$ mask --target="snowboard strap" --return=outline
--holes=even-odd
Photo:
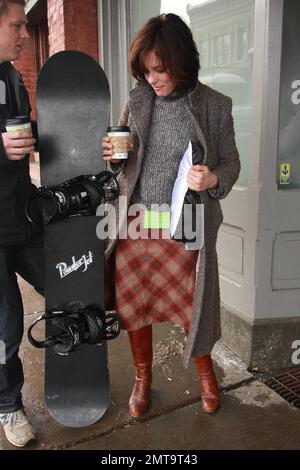
[[[112,172],[105,170],[96,175],[82,175],[53,187],[46,186],[36,189],[26,203],[25,208],[25,213],[29,222],[35,225],[41,226],[45,226],[53,222],[59,221],[71,216],[82,215],[95,215],[98,207],[102,203],[116,199],[119,195],[120,191],[118,182],[115,175]]]
[[[52,348],[55,353],[62,355],[66,355],[79,349],[81,344],[100,345],[103,340],[111,340],[117,337],[120,332],[120,320],[117,314],[113,311],[105,312],[95,305],[83,306],[76,306],[72,305],[59,310],[47,311],[33,322],[28,331],[28,338],[31,344],[37,348]],[[44,340],[39,341],[33,337],[32,332],[33,328],[41,321],[46,321],[51,328],[53,334]]]

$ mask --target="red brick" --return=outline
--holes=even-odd
[[[80,50],[92,56],[95,60],[99,61],[98,42],[98,28],[97,5],[97,0],[48,0],[47,5],[47,11],[49,34],[49,51],[50,55],[65,49]],[[37,76],[37,66],[35,58],[34,32],[30,32],[30,36],[20,59],[14,63],[16,67],[21,73],[29,92],[34,116],[35,114],[35,92]]]

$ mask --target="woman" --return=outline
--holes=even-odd
[[[162,230],[152,239],[110,239],[105,253],[108,260],[114,252],[115,276],[115,295],[116,307],[129,336],[136,372],[136,380],[129,403],[129,412],[132,417],[141,417],[147,411],[150,400],[152,353],[152,323],[164,321],[176,322],[183,326],[188,337],[184,355],[185,366],[192,356],[198,371],[203,411],[210,413],[216,411],[221,400],[210,354],[215,343],[220,337],[220,305],[216,239],[222,216],[219,200],[228,194],[239,175],[240,164],[235,142],[230,99],[198,82],[199,55],[190,30],[177,15],[169,14],[151,18],[137,34],[131,46],[129,58],[130,72],[137,81],[136,87],[132,90],[120,120],[120,125],[129,125],[131,132],[130,154],[126,163],[112,160],[112,145],[107,137],[103,138],[103,156],[112,171],[117,171],[122,195],[127,196],[128,205],[141,204],[149,211],[153,205],[171,204],[172,190],[183,154],[190,141],[200,145],[204,152],[204,165],[193,165],[187,173],[188,189],[201,193],[205,208],[205,243],[200,251],[187,251],[183,243],[162,237]],[[127,221],[127,206],[117,211],[117,223],[122,233]]]

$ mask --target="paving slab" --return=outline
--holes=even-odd
[[[123,331],[119,338],[109,343],[109,354],[111,389],[111,404],[105,416],[95,425],[81,429],[66,428],[56,423],[48,414],[44,401],[44,351],[33,348],[30,344],[25,333],[20,354],[24,363],[25,381],[23,392],[24,403],[28,414],[37,430],[38,442],[32,449],[65,449],[80,444],[134,425],[135,421],[128,415],[128,401],[134,380],[134,369],[127,334]],[[154,326],[154,345],[152,406],[145,418],[150,419],[167,414],[174,410],[183,408],[200,400],[197,375],[193,363],[186,371],[183,367],[181,358],[184,347],[185,338],[181,328],[170,324],[162,324]],[[215,348],[213,354],[217,376],[221,387],[235,386],[248,380],[252,377],[247,370],[244,363],[233,355],[222,343],[218,343]],[[43,309],[43,299],[23,280],[19,279],[25,307],[25,331]],[[6,442],[1,429],[0,434],[0,449],[13,448]],[[43,328],[40,324],[34,334],[39,338],[43,338]]]
[[[79,429],[66,428],[56,423],[48,414],[44,401],[44,352],[34,348],[30,345],[25,334],[20,353],[24,364],[25,382],[23,393],[24,402],[27,412],[37,431],[38,443],[28,449],[70,449],[75,450],[92,449],[103,450],[112,449],[145,450],[176,449],[300,449],[300,410],[295,408],[266,386],[253,378],[246,368],[245,364],[219,341],[213,351],[215,369],[222,392],[222,404],[219,412],[209,416],[200,410],[200,401],[198,381],[193,364],[186,370],[182,366],[181,356],[184,348],[185,339],[181,328],[170,324],[161,324],[154,327],[154,347],[152,401],[150,410],[142,421],[136,421],[129,417],[127,409],[134,378],[134,372],[127,334],[123,331],[119,338],[109,344],[109,352],[111,391],[111,404],[105,416],[96,424],[87,428]],[[19,278],[19,282],[24,303],[25,319],[25,333],[31,323],[44,310],[44,300],[26,282]],[[0,450],[9,449],[18,450],[7,443],[2,430],[0,430]],[[34,180],[38,185],[38,165],[32,164],[32,173]],[[43,327],[39,326],[37,332],[42,339]]]
[[[232,391],[222,393],[222,405],[218,412],[212,415],[208,415],[200,411],[198,403],[183,407],[150,420],[130,426],[89,442],[73,447],[71,450],[199,450],[300,450],[300,410],[289,404],[277,394],[260,382],[256,381]]]

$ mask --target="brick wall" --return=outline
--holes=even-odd
[[[50,55],[56,52],[67,49],[80,50],[89,54],[98,61],[98,31],[97,8],[97,0],[48,0],[48,19],[49,33]]]
[[[64,0],[48,0],[48,20],[49,36],[50,56],[57,52],[61,51],[66,49],[65,44],[65,30],[64,7]],[[81,0],[72,0],[76,2]]]
[[[97,0],[47,0],[47,14],[49,33],[49,52],[50,56],[57,52],[67,49],[80,50],[89,54],[97,61],[99,57],[98,48],[98,27]],[[35,90],[37,75],[37,67],[35,55],[35,47],[33,30],[31,32],[25,48],[20,59],[14,63],[16,67],[21,73],[29,93],[33,110],[33,116],[35,116]]]
[[[80,50],[89,54],[97,61],[99,60],[98,49],[98,30],[97,7],[97,0],[86,0],[82,1],[66,0],[64,1],[65,35],[65,43],[66,49],[71,49]]]

